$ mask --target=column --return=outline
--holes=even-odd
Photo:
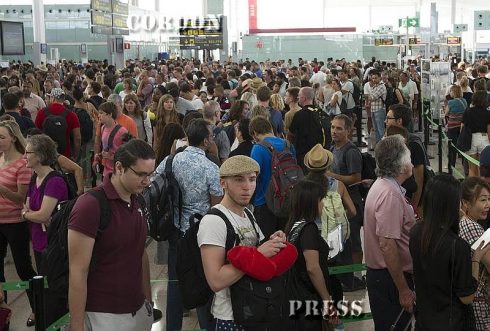
[[[32,60],[34,65],[38,65],[42,62],[46,65],[47,58],[46,54],[41,54],[41,48],[40,44],[46,42],[45,33],[44,5],[44,0],[32,0],[32,13],[33,35],[33,45]]]

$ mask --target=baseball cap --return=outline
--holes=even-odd
[[[54,88],[50,91],[51,92],[46,94],[46,95],[54,97],[56,99],[61,99],[63,98],[65,94],[63,90],[60,88]]]

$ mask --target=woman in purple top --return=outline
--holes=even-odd
[[[42,262],[41,255],[47,244],[47,228],[51,220],[51,216],[58,203],[68,199],[68,188],[64,178],[57,174],[53,167],[56,162],[58,154],[57,153],[56,145],[52,139],[46,135],[35,135],[28,138],[25,153],[27,161],[27,167],[33,169],[34,174],[28,189],[26,203],[22,212],[22,217],[26,220],[31,222],[31,237],[38,273]],[[34,317],[32,316],[28,321],[28,325],[34,325]]]

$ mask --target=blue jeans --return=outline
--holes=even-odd
[[[169,281],[167,285],[167,294],[166,317],[166,330],[169,331],[182,330],[183,309],[183,305],[177,279],[176,270],[177,248],[177,242],[179,238],[179,234],[176,230],[168,240],[169,245],[168,252],[168,277]],[[209,318],[209,307],[203,306],[205,307],[198,307],[197,310],[198,319],[201,329],[207,329]]]
[[[384,110],[379,110],[375,112],[370,113],[372,114],[373,129],[375,130],[376,140],[376,142],[379,142],[382,138],[384,134],[385,129],[385,125],[386,111]]]

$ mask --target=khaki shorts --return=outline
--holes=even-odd
[[[123,331],[151,331],[153,320],[153,310],[151,306],[144,303],[139,310],[134,313],[122,314],[118,314],[95,312],[86,312],[86,315],[84,323],[84,331],[108,331],[112,330]]]

